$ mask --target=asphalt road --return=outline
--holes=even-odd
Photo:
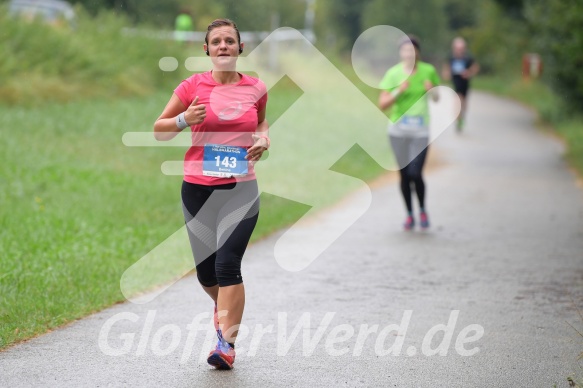
[[[374,186],[372,206],[350,229],[305,270],[291,273],[278,266],[272,255],[279,233],[249,247],[242,267],[248,297],[234,371],[215,371],[204,362],[214,339],[210,322],[211,303],[192,276],[185,277],[150,303],[118,305],[0,353],[0,387],[54,386],[59,387],[99,386],[252,387],[285,386],[322,387],[341,386],[456,387],[566,387],[569,375],[583,379],[583,371],[577,357],[583,350],[583,339],[573,328],[583,332],[583,320],[576,311],[583,308],[583,190],[562,158],[562,143],[534,128],[534,114],[516,103],[476,92],[471,99],[467,128],[461,135],[449,130],[432,147],[432,166],[427,173],[428,203],[432,226],[428,232],[403,232],[400,226],[405,214],[395,179],[387,179]],[[348,210],[360,201],[358,192],[320,217],[323,223]]]

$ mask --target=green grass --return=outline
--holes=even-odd
[[[580,176],[583,176],[583,117],[577,118],[570,118],[556,125],[557,132],[564,138],[567,144],[568,148],[566,155],[567,159],[575,169],[579,172]]]
[[[583,176],[583,114],[579,112],[568,112],[565,108],[560,96],[555,93],[545,84],[536,80],[526,81],[517,77],[479,76],[472,82],[475,88],[512,98],[533,108],[538,112],[540,125],[545,128],[560,136],[565,140],[567,147],[565,157],[578,173]]]
[[[124,146],[121,140],[126,131],[151,131],[153,122],[166,103],[171,91],[150,96],[121,99],[96,99],[65,103],[47,103],[34,108],[0,105],[0,143],[2,147],[3,162],[0,166],[0,296],[0,348],[31,337],[124,300],[120,287],[120,279],[125,270],[183,226],[180,197],[181,176],[164,176],[160,171],[160,164],[167,160],[182,160],[185,149],[172,147],[150,147],[132,148]],[[309,209],[308,205],[264,192],[260,220],[253,237],[254,241],[297,220]],[[384,171],[356,145],[330,169],[364,179],[372,179]],[[303,92],[284,80],[270,91],[268,119],[273,124]],[[350,191],[353,187],[333,187],[329,190],[311,188],[314,196],[321,198],[320,204],[332,204]],[[309,128],[299,127],[289,134],[292,138],[310,138]],[[297,189],[297,180],[281,179],[291,189]]]
[[[181,225],[180,219],[168,216],[180,209],[178,191],[179,179],[159,175],[159,165],[170,150],[136,150],[125,147],[121,142],[123,132],[130,129],[121,124],[129,121],[144,129],[151,127],[152,115],[142,113],[158,111],[163,104],[161,97],[112,102],[100,101],[47,106],[34,109],[0,107],[1,138],[3,161],[0,170],[0,202],[2,206],[0,213],[0,268],[0,346],[34,335],[120,300],[119,279],[122,272],[133,260]]]
[[[487,91],[512,98],[530,106],[536,110],[542,119],[548,122],[557,122],[565,119],[565,114],[561,99],[544,83],[535,80],[527,81],[517,77],[513,78],[503,77],[481,76],[472,81],[475,88]]]

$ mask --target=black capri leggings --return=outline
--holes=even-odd
[[[228,286],[242,283],[241,268],[242,258],[258,219],[259,209],[259,198],[257,182],[254,180],[214,186],[207,186],[183,182],[181,191],[184,217],[196,266],[198,280],[203,286],[210,287],[217,285],[222,286]]]
[[[428,147],[428,137],[412,138],[390,136],[391,145],[400,168],[401,186],[402,193],[408,213],[413,211],[412,202],[411,184],[415,186],[420,208],[424,210],[425,204],[425,184],[422,175],[422,171],[425,163]]]

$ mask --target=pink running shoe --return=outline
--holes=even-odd
[[[428,217],[426,212],[421,212],[420,215],[420,225],[422,229],[427,229],[429,226],[429,222]]]
[[[208,363],[218,369],[223,370],[228,370],[232,369],[236,354],[234,349],[222,338],[219,330],[219,338],[216,347],[209,354],[207,361]]]
[[[404,224],[403,225],[404,229],[408,231],[412,230],[415,224],[415,221],[413,217],[412,216],[408,216],[406,219]]]

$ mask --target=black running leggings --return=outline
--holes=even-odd
[[[425,208],[425,184],[422,175],[422,171],[426,158],[428,147],[428,137],[415,138],[411,138],[394,136],[390,136],[391,144],[400,168],[401,188],[402,193],[405,203],[408,212],[413,212],[412,201],[411,184],[414,184],[418,199],[420,208]]]
[[[196,266],[198,280],[205,287],[234,285],[242,283],[241,268],[242,258],[258,219],[259,209],[259,198],[257,182],[254,180],[214,186],[207,186],[189,183],[183,180],[182,189],[182,196],[183,210],[189,238]]]

